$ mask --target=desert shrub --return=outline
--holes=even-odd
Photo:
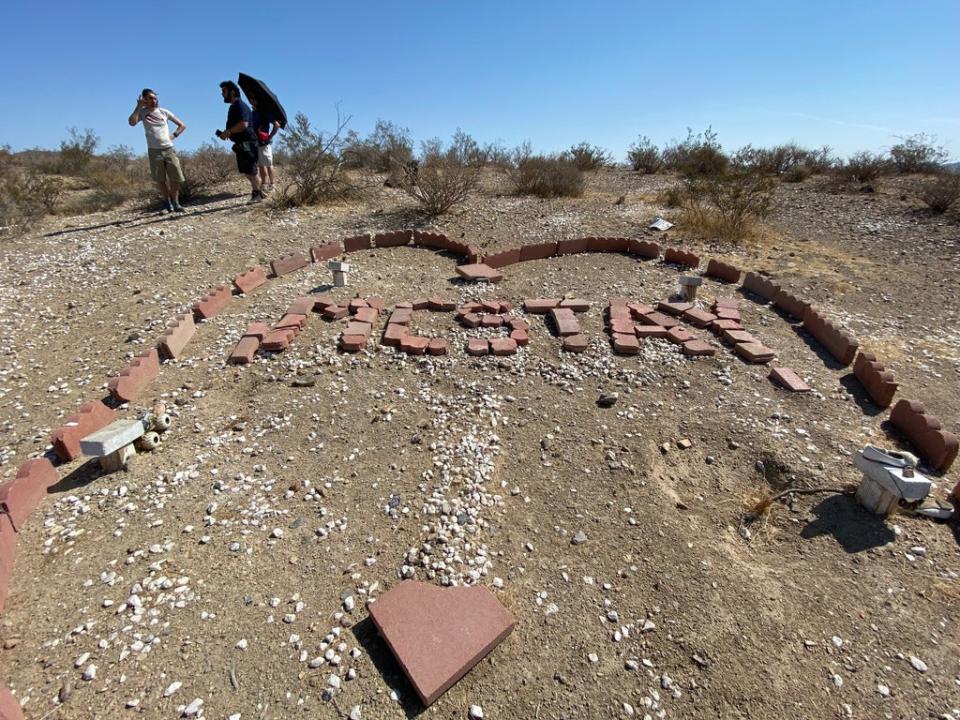
[[[776,176],[788,182],[802,182],[815,172],[823,172],[832,165],[829,148],[825,147],[815,150],[809,150],[792,143],[788,143],[765,148],[758,148],[748,145],[740,149],[731,160],[733,166],[745,170]]]
[[[408,163],[414,158],[413,143],[408,129],[399,127],[391,122],[378,120],[373,131],[364,139],[353,131],[346,132],[341,153],[344,167],[352,169],[365,169],[375,172],[391,172],[397,167]]]
[[[629,164],[633,170],[647,174],[653,174],[659,171],[663,165],[663,159],[661,151],[652,142],[647,136],[640,136],[637,141],[629,147],[627,156]]]
[[[604,149],[584,141],[569,148],[564,155],[570,159],[579,171],[583,172],[599,170],[611,163],[611,155]]]
[[[667,208],[678,208],[683,206],[686,196],[684,185],[682,183],[668,187],[660,192],[657,197],[658,201]]]
[[[898,172],[902,174],[936,172],[948,158],[948,154],[943,146],[937,144],[935,136],[919,133],[905,138],[898,138],[902,141],[891,147],[890,154],[893,164]]]
[[[180,200],[189,201],[208,196],[216,189],[221,186],[236,174],[236,161],[233,153],[208,141],[192,152],[179,153],[180,160],[185,180],[180,186]]]
[[[505,169],[509,168],[511,161],[511,151],[500,140],[487,143],[482,148],[484,163],[494,168]]]
[[[5,147],[0,153],[0,222],[0,235],[15,235],[27,231],[46,215],[51,213],[55,210],[62,191],[60,184],[57,180],[43,174],[33,167],[18,168],[10,161],[11,155]]]
[[[953,173],[945,173],[920,183],[918,194],[922,201],[935,213],[944,213],[955,203],[960,195],[960,175]]]
[[[543,198],[558,197],[578,197],[582,195],[585,182],[582,173],[571,159],[560,155],[533,155],[528,143],[513,151],[508,176],[518,194],[535,196]]]
[[[706,177],[724,174],[731,161],[723,152],[716,133],[710,127],[696,135],[689,127],[687,137],[682,141],[675,141],[664,149],[662,154],[664,166],[686,177]]]
[[[841,180],[852,183],[867,183],[890,173],[893,166],[890,160],[881,154],[874,153],[869,151],[861,151],[851,156],[845,161],[839,162],[835,167],[836,176]]]
[[[780,177],[783,182],[794,183],[801,183],[808,179],[813,173],[812,168],[806,164],[797,164],[786,170]]]
[[[99,143],[99,138],[92,129],[86,129],[80,132],[77,128],[73,127],[68,129],[70,137],[60,143],[59,172],[66,175],[82,175],[94,158],[96,148]]]
[[[744,169],[735,169],[719,175],[691,177],[685,179],[679,192],[679,205],[682,209],[681,221],[686,229],[703,236],[735,241],[740,239],[751,231],[755,222],[767,216],[772,200],[772,194],[776,186],[776,180],[769,175]]]
[[[345,130],[350,118],[342,119],[338,112],[336,128],[333,132],[315,131],[305,115],[297,113],[293,123],[286,128],[281,145],[286,157],[286,185],[275,195],[275,202],[282,207],[313,205],[343,199],[357,192],[359,188],[347,171]]]
[[[420,156],[416,164],[407,164],[398,169],[401,174],[400,187],[409,195],[418,201],[425,212],[433,216],[444,214],[457,204],[462,203],[479,182],[481,161],[477,153],[480,149],[471,138],[458,130],[450,146],[445,148],[440,140],[436,139],[423,143]]]

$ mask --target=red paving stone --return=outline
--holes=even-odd
[[[84,437],[107,425],[115,419],[115,412],[98,400],[93,400],[85,403],[73,414],[66,419],[64,425],[54,430],[51,436],[51,441],[55,452],[62,461],[72,461],[82,455],[79,442]]]
[[[860,382],[871,399],[879,407],[884,408],[889,407],[895,394],[899,387],[892,372],[885,369],[873,353],[861,350],[857,355],[854,362],[853,371],[855,376]]]
[[[629,320],[633,317],[629,308],[625,305],[608,306],[607,314],[610,320],[621,319]]]
[[[693,339],[682,344],[682,353],[689,356],[711,356],[715,355],[716,349],[712,346],[704,341],[697,339]]]
[[[325,318],[329,320],[339,320],[345,318],[349,315],[349,310],[347,307],[340,305],[330,305],[323,310],[321,314]]]
[[[793,369],[786,367],[773,367],[768,375],[769,379],[793,392],[808,392],[812,389],[805,383]]]
[[[575,335],[580,333],[580,329],[579,324],[573,311],[569,309],[561,308],[555,308],[550,311],[551,318],[559,336]]]
[[[713,309],[715,310],[722,308],[737,310],[740,305],[740,300],[736,298],[717,298],[713,304]]]
[[[411,303],[412,309],[417,310],[425,310],[429,308],[429,298],[420,298],[415,300]]]
[[[228,358],[228,364],[249,364],[253,361],[260,346],[261,342],[259,338],[251,336],[244,336],[238,342]]]
[[[759,342],[752,334],[747,331],[738,329],[727,329],[722,332],[721,336],[726,343],[733,345],[740,343],[757,343]]]
[[[658,301],[656,308],[657,310],[664,313],[675,316],[680,316],[694,307],[691,303],[664,301]]]
[[[480,326],[486,328],[500,328],[504,323],[504,318],[500,315],[491,315],[488,314],[480,316]]]
[[[449,347],[448,343],[445,339],[437,338],[433,338],[429,340],[428,349],[428,353],[435,356],[446,355],[449,351]]]
[[[249,294],[267,281],[266,273],[261,266],[252,266],[232,280],[234,285],[241,293]]]
[[[484,317],[476,313],[467,313],[461,318],[461,322],[466,326],[472,328],[479,327]]]
[[[208,319],[220,313],[226,306],[232,298],[232,292],[230,286],[223,284],[218,287],[206,295],[199,301],[193,305],[193,313],[201,319]]]
[[[395,324],[408,325],[412,320],[412,316],[413,312],[412,309],[398,308],[393,311],[390,316],[389,321],[390,324]]]
[[[0,614],[4,609],[9,587],[10,578],[13,572],[17,552],[16,531],[8,516],[0,513]],[[9,717],[3,714],[4,710],[3,700],[0,696],[0,720]]]
[[[508,636],[514,627],[515,621],[511,614],[487,588],[476,586],[440,587],[408,579],[400,583],[369,606],[370,617],[413,686],[423,704],[428,707]]]
[[[742,318],[739,310],[731,308],[718,307],[715,312],[719,320],[720,319],[726,319],[733,320],[737,322],[741,322]]]
[[[468,342],[466,350],[467,354],[474,356],[481,356],[489,354],[489,341],[482,338],[470,338]]]
[[[371,238],[369,234],[363,234],[352,237],[343,239],[343,246],[346,253],[370,249],[372,248]]]
[[[486,281],[495,283],[503,279],[503,274],[483,263],[471,263],[457,266],[456,273],[466,280],[471,281]]]
[[[699,308],[692,308],[682,314],[683,319],[698,328],[706,328],[712,322],[717,319],[717,316]]]
[[[678,326],[680,324],[678,320],[659,312],[654,312],[637,319],[644,324],[659,325],[668,329]]]
[[[263,340],[261,346],[264,350],[272,352],[280,352],[286,349],[289,345],[299,334],[299,330],[295,327],[271,330]]]
[[[355,321],[349,321],[343,331],[343,335],[364,335],[369,336],[372,331],[372,327],[370,323]]]
[[[355,320],[362,322],[372,323],[376,322],[379,314],[377,310],[370,307],[360,308],[354,315]]]
[[[481,301],[479,310],[480,309],[487,313],[501,313],[500,305],[500,301]],[[476,305],[476,303],[471,303],[472,305]]]
[[[632,334],[635,330],[635,324],[632,320],[618,317],[609,321],[609,328],[611,332],[615,333]]]
[[[564,337],[562,345],[563,350],[576,353],[583,352],[587,350],[589,346],[589,341],[587,337],[581,334],[575,334]]]
[[[337,241],[318,246],[310,247],[310,255],[313,263],[317,263],[325,261],[341,255],[344,251],[342,245]]]
[[[369,307],[368,301],[362,298],[356,297],[348,301],[347,306],[351,313],[355,313],[360,309]]]
[[[960,447],[960,441],[956,435],[943,429],[939,419],[928,413],[921,402],[902,398],[895,406],[890,416],[890,420],[909,440],[918,452],[919,457],[928,465],[943,472],[947,472],[956,458]]]
[[[287,309],[286,312],[288,314],[307,315],[314,311],[316,303],[316,298],[312,296],[302,296],[295,299]]]
[[[388,323],[381,339],[381,345],[396,347],[400,345],[401,341],[410,333],[410,329],[406,325],[395,323]]]
[[[504,338],[494,338],[489,341],[490,350],[493,355],[502,356],[506,356],[516,354],[518,346],[518,343],[513,339],[508,337]]]
[[[615,333],[612,336],[613,348],[617,353],[633,355],[638,353],[640,348],[638,338],[634,335]]]
[[[406,335],[401,339],[400,348],[403,352],[413,355],[422,355],[426,353],[430,342],[428,337],[410,335]]]
[[[428,304],[429,310],[436,312],[453,312],[456,308],[456,301],[446,299],[436,296],[434,296],[428,299]]]
[[[518,346],[526,346],[529,341],[528,331],[523,329],[515,329],[510,332],[509,337],[515,341]]]
[[[667,338],[668,329],[658,325],[634,325],[634,334],[638,339],[651,338]]]
[[[47,493],[48,489],[57,483],[59,478],[56,470],[47,458],[26,460],[20,467],[15,477],[0,486],[0,511],[7,516],[17,532],[21,532],[28,518],[38,506]]]
[[[274,325],[273,329],[277,330],[289,328],[294,328],[301,330],[306,325],[307,319],[307,315],[303,314],[297,314],[287,313]]]
[[[340,339],[340,349],[346,352],[358,352],[362,350],[366,344],[369,336],[363,335],[347,335],[343,334]]]
[[[508,324],[512,330],[517,330],[528,331],[530,327],[530,323],[526,320],[522,318],[508,318]]]
[[[561,301],[559,298],[546,299],[540,298],[535,299],[525,299],[523,305],[526,312],[533,314],[546,314],[552,309],[558,307]]]
[[[757,342],[758,343],[739,343],[734,346],[734,351],[746,361],[752,363],[766,363],[770,361],[775,357],[775,353],[768,348]]]
[[[379,313],[384,312],[386,307],[385,301],[381,298],[376,296],[366,298],[367,305],[374,309]]]
[[[712,333],[718,336],[721,336],[725,330],[743,330],[743,328],[739,321],[730,319],[719,319],[712,322],[709,327]]]
[[[5,687],[0,684],[0,720],[25,720],[21,710],[19,702],[15,696]],[[2,610],[2,603],[0,603],[0,610]]]
[[[570,309],[577,313],[587,312],[591,308],[591,303],[588,301],[576,299],[565,299],[560,302],[560,307]]]
[[[275,260],[271,262],[271,270],[276,277],[280,277],[291,273],[303,268],[311,263],[306,256],[301,253],[293,253]]]
[[[666,339],[676,344],[682,345],[685,343],[696,339],[696,336],[687,329],[678,326],[669,329],[666,336]]]
[[[156,349],[154,348],[137,357],[116,376],[110,379],[108,387],[112,396],[117,400],[123,402],[131,402],[137,399],[143,390],[159,373],[159,355]]]

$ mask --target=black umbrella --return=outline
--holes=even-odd
[[[287,126],[287,118],[286,113],[276,96],[263,82],[243,73],[239,73],[238,84],[248,98],[256,101],[259,112],[273,117],[282,129]]]

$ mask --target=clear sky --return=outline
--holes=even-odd
[[[960,0],[857,1],[697,0],[672,2],[540,1],[421,2],[414,0],[355,2],[85,2],[22,0],[5,4],[3,42],[8,71],[0,90],[0,142],[16,149],[57,146],[69,127],[93,128],[105,147],[122,143],[144,151],[143,130],[125,124],[141,88],[148,86],[189,126],[179,145],[188,149],[210,139],[226,118],[217,83],[242,71],[268,82],[291,115],[303,111],[319,129],[334,126],[337,104],[362,136],[381,118],[411,129],[414,138],[449,137],[458,126],[482,142],[500,139],[510,146],[529,139],[537,150],[556,151],[583,140],[609,148],[619,160],[636,136],[646,134],[659,144],[712,124],[725,149],[793,140],[808,146],[831,145],[838,153],[889,148],[897,136],[923,131],[937,135],[955,159],[960,157]]]

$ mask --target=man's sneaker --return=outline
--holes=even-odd
[[[185,209],[181,206],[179,202],[173,202],[172,205],[172,211],[175,212],[180,213],[184,213]]]
[[[173,206],[169,201],[165,201],[162,205],[159,211],[162,214],[168,214],[173,212]]]
[[[263,193],[258,190],[252,192],[247,204],[255,204],[261,202],[263,199]]]

